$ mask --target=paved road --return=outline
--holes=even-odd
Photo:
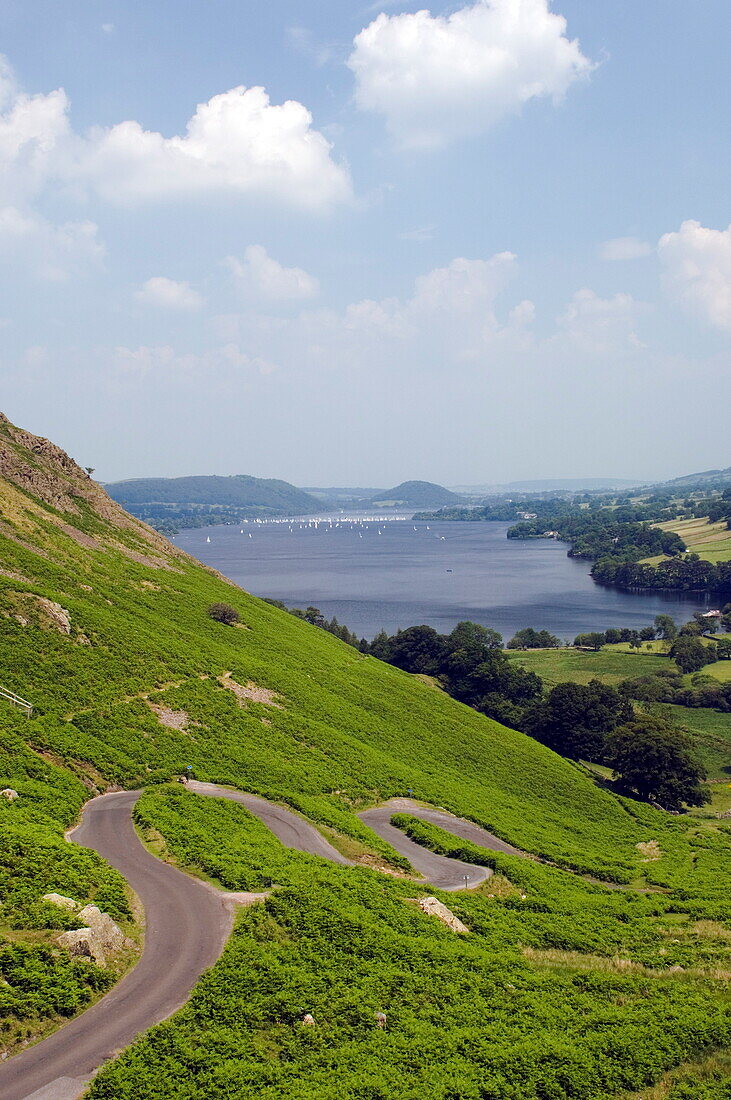
[[[150,1027],[168,1017],[184,1003],[201,974],[218,959],[232,927],[234,902],[250,903],[263,895],[224,894],[152,856],[142,845],[133,828],[131,812],[141,792],[117,792],[93,799],[85,806],[80,825],[70,834],[76,843],[92,849],[118,869],[141,900],[145,913],[145,946],[140,962],[101,1001],[48,1037],[0,1065],[0,1099],[5,1100],[77,1100],[97,1069]],[[471,888],[488,878],[490,870],[437,855],[416,844],[389,823],[393,813],[406,811],[492,849],[517,852],[475,825],[438,810],[425,809],[407,799],[398,799],[360,814],[361,819],[409,859],[415,869],[437,888],[452,890],[464,888],[466,874]],[[225,798],[245,805],[289,848],[318,855],[340,865],[352,865],[312,825],[292,811],[253,795],[207,783],[189,781],[188,788],[198,794]]]
[[[524,855],[520,851],[473,823],[441,810],[424,807],[409,799],[396,798],[378,807],[359,813],[360,819],[409,860],[413,867],[433,885],[447,891],[476,887],[492,875],[491,869],[450,858],[432,852],[408,838],[401,830],[390,824],[390,817],[398,812],[416,816],[451,833],[488,849],[509,854]]]
[[[139,840],[132,825],[131,810],[140,792],[121,792],[99,797],[86,804],[81,822],[72,835],[75,842],[95,850],[121,872],[144,906],[146,926],[144,951],[138,964],[98,1003],[41,1042],[0,1065],[0,1097],[4,1100],[68,1100],[78,1096],[97,1068],[129,1044],[142,1032],[171,1014],[182,1005],[203,971],[217,961],[232,927],[233,909],[225,896],[149,854]]]
[[[340,853],[307,821],[292,811],[248,793],[229,789],[215,784],[191,780],[187,784],[187,788],[195,793],[227,799],[243,804],[249,811],[260,819],[278,838],[284,846],[295,850],[317,855],[341,865],[353,865],[350,861]]]

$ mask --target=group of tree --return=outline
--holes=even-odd
[[[532,626],[517,631],[507,644],[507,649],[516,649],[520,650],[531,649],[558,648],[561,644],[559,638],[546,630],[536,631]]]
[[[604,557],[594,563],[591,570],[592,578],[599,583],[630,590],[651,589],[726,594],[731,592],[731,561],[714,563],[702,559],[696,554],[689,554],[686,558],[663,561],[655,565],[645,563],[621,561],[614,557]]]
[[[701,612],[695,612],[693,618],[679,628],[669,615],[657,615],[654,624],[637,630],[629,628],[610,628],[603,632],[590,632],[577,635],[573,643],[576,647],[592,649],[597,651],[605,645],[627,643],[633,648],[640,650],[643,643],[659,639],[671,642],[668,652],[683,673],[696,672],[705,665],[731,658],[731,639],[723,638],[713,641],[705,636],[715,634],[719,627],[731,631],[731,604],[726,604],[718,617],[710,616]]]
[[[503,638],[498,632],[468,621],[459,623],[449,634],[444,635],[425,625],[412,627],[389,636],[384,631],[375,637],[369,650],[371,654],[406,671],[434,676],[450,695],[483,713],[516,728],[520,728],[525,706],[540,695],[543,684],[537,675],[510,661],[503,649]]]
[[[701,670],[691,675],[690,685],[682,672],[663,667],[654,673],[623,681],[617,689],[629,698],[648,703],[662,703],[694,708],[714,709],[722,713],[731,714],[731,681],[724,682],[706,674]]]
[[[266,602],[310,624],[318,627],[337,637],[349,645],[365,653],[369,653],[370,645],[366,638],[360,638],[345,625],[340,623],[334,615],[331,620],[327,620],[318,607],[309,606],[305,609],[287,607],[282,601],[267,598]]]
[[[684,805],[702,805],[710,801],[704,768],[694,757],[692,740],[673,720],[670,711],[657,707],[648,711],[635,711],[627,696],[595,679],[586,685],[569,682],[559,684],[526,711],[525,731],[560,754],[576,760],[586,760],[612,768],[615,780],[624,788],[669,810],[680,811]]]

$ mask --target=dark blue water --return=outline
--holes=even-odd
[[[298,524],[246,524],[242,535],[239,527],[216,527],[181,531],[174,543],[256,595],[280,599],[290,606],[317,605],[328,618],[334,615],[358,635],[370,638],[383,628],[390,634],[400,627],[426,623],[445,633],[464,618],[492,627],[508,639],[521,627],[533,626],[572,640],[577,633],[615,626],[639,627],[650,624],[656,614],[667,613],[684,622],[703,604],[702,599],[655,593],[632,594],[598,586],[589,577],[589,563],[567,558],[567,545],[553,540],[507,540],[507,522],[460,523],[432,522],[428,526],[408,520],[354,525],[303,527]]]

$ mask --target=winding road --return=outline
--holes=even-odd
[[[482,828],[465,819],[457,817],[445,811],[423,806],[409,799],[395,798],[377,807],[358,813],[361,820],[409,861],[414,869],[434,886],[445,891],[452,891],[476,887],[492,875],[491,869],[434,853],[413,841],[398,828],[390,824],[391,817],[398,813],[408,814],[419,818],[457,836],[494,851],[515,855],[525,854]]]
[[[136,836],[131,813],[141,791],[125,791],[99,796],[85,805],[80,823],[69,835],[76,843],[96,851],[122,874],[145,908],[145,943],[140,961],[114,988],[92,1007],[43,1040],[0,1064],[0,1097],[4,1100],[77,1100],[101,1065],[134,1041],[137,1036],[181,1007],[201,974],[219,958],[230,932],[236,904],[250,904],[267,896],[262,894],[225,893],[188,875],[151,855]],[[442,811],[427,809],[407,799],[396,799],[382,806],[359,814],[363,821],[409,860],[431,885],[444,890],[454,890],[479,884],[490,875],[489,869],[430,853],[389,824],[392,813],[408,812],[497,851],[517,851],[473,824]],[[198,794],[225,798],[245,805],[289,848],[317,855],[341,865],[352,865],[309,822],[290,810],[253,795],[208,783],[189,781],[188,788]]]

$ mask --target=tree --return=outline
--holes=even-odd
[[[700,634],[715,633],[718,627],[717,620],[713,617],[707,617],[701,612],[694,612],[694,620],[698,625]]]
[[[320,610],[317,608],[312,606],[308,606],[304,614],[304,620],[312,625],[324,628],[326,621]]]
[[[368,652],[373,656],[384,661],[389,661],[390,657],[390,639],[383,628],[373,639],[370,644],[364,652]]]
[[[559,638],[545,630],[537,631],[531,627],[520,629],[507,644],[507,649],[525,649],[548,648],[555,648],[560,645]]]
[[[627,723],[633,717],[633,710],[629,701],[612,688],[595,679],[586,686],[569,682],[559,684],[550,691],[545,699],[528,711],[525,724],[526,732],[560,754],[574,759],[603,760],[605,736],[619,724]]]
[[[445,639],[430,626],[420,625],[401,630],[388,640],[388,661],[401,669],[412,673],[433,674],[438,672],[445,652]]]
[[[654,622],[655,634],[657,638],[672,641],[677,637],[678,631],[675,621],[671,616],[664,614],[660,614],[655,617]]]
[[[496,631],[470,621],[460,621],[447,637],[447,644],[450,651],[463,650],[473,652],[476,656],[481,657],[491,650],[502,650],[503,637]]]
[[[652,799],[668,810],[681,810],[683,805],[700,806],[710,801],[709,791],[703,785],[706,775],[704,768],[693,758],[691,739],[680,729],[658,714],[636,714],[634,719],[612,731],[606,739],[606,758],[613,770],[616,778],[643,798]]]
[[[210,617],[214,620],[225,625],[234,625],[240,621],[240,616],[238,611],[230,605],[225,603],[213,603],[208,607],[207,612]]]
[[[574,646],[581,648],[589,648],[597,651],[601,649],[605,642],[605,634],[597,632],[592,632],[581,634],[576,637],[574,641]]]
[[[715,646],[704,644],[698,636],[681,634],[673,643],[670,649],[669,653],[683,673],[696,672],[705,665],[715,660],[716,653]]]

